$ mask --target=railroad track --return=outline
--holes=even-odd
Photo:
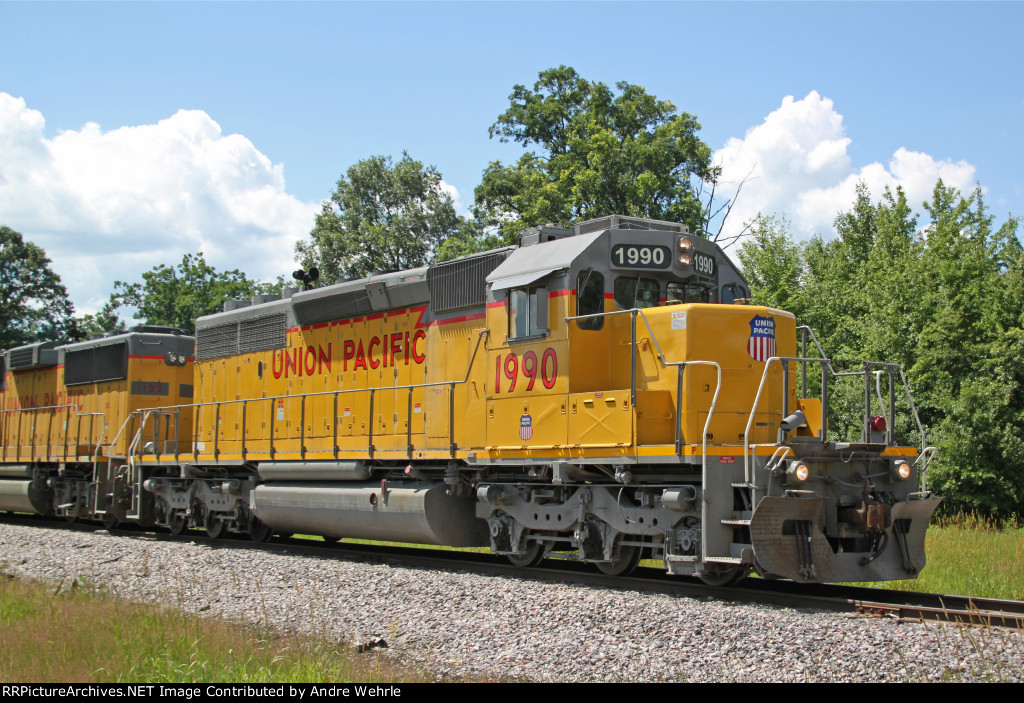
[[[515,567],[502,557],[493,554],[350,542],[320,543],[311,539],[279,539],[266,543],[255,543],[243,539],[213,539],[198,531],[189,531],[179,536],[124,527],[108,531],[112,534],[146,540],[190,541],[220,549],[260,550],[325,559],[343,559],[423,568],[468,570],[477,573],[618,589],[647,591],[690,597],[754,603],[791,608],[807,608],[911,621],[943,622],[975,627],[991,627],[1024,630],[1024,601],[1005,600],[838,585],[807,584],[749,578],[734,586],[709,586],[696,579],[668,575],[659,569],[642,567],[629,577],[614,577],[601,574],[576,561],[550,558],[533,568]],[[107,531],[102,526],[92,523],[71,523],[27,515],[0,515],[0,523],[23,524],[87,531]]]

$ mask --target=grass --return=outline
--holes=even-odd
[[[169,609],[111,599],[81,581],[65,582],[57,586],[0,575],[0,682],[132,683],[275,682],[358,682],[381,683],[429,681],[426,676],[406,673],[374,654],[358,655],[346,643],[331,643],[311,637],[274,633],[269,629],[180,614]]]
[[[917,579],[857,585],[921,592],[928,592],[989,598],[1024,600],[1024,529],[1018,524],[1002,526],[975,515],[956,515],[936,519],[926,533],[926,550],[927,564]]]

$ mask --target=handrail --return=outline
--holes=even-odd
[[[112,448],[117,442],[133,417],[142,412],[142,410],[136,410],[129,413],[126,417],[121,427],[113,438],[108,446]],[[131,443],[129,443],[129,450],[126,454],[130,455],[130,451]],[[141,432],[142,423],[139,430]]]
[[[79,412],[77,404],[66,404],[64,405],[40,406],[28,408],[21,407],[0,410],[0,415],[2,415],[5,423],[9,424],[7,417],[13,413],[51,411],[51,421],[47,429],[47,460],[49,460],[49,450],[53,445],[51,441],[52,429],[52,411],[61,410],[74,410],[74,417],[79,420],[79,428],[76,434],[76,448],[81,438],[80,420],[84,417],[105,417],[99,412],[85,413]],[[88,446],[90,450],[93,464],[97,463],[100,449],[103,445],[103,438],[106,428],[105,422],[101,427],[99,436],[95,443],[92,442],[93,428],[92,422],[90,420],[89,439]],[[65,461],[68,436],[68,432],[65,426],[64,431]],[[20,422],[19,424],[18,458],[20,459]],[[4,455],[6,459],[6,445],[4,445]],[[10,427],[4,427],[6,431]]]
[[[836,377],[864,376],[866,386],[865,431],[869,431],[868,424],[870,420],[870,383],[871,367],[880,366],[890,369],[890,378],[894,377],[893,371],[898,370],[921,437],[922,456],[928,452],[925,430],[921,422],[902,368],[898,363],[869,361],[863,362],[864,370],[855,372],[836,372],[828,358],[788,357],[775,356],[767,359],[744,433],[744,471],[749,483],[753,475],[753,460],[749,436],[754,419],[768,376],[769,369],[774,362],[785,363],[788,370],[788,364],[795,362],[804,365],[808,363],[818,363],[822,365],[822,420],[821,440],[827,440],[824,436],[827,418],[826,367]],[[927,468],[932,458],[927,458],[922,463],[921,478],[922,490],[925,490]],[[890,386],[890,414],[895,415],[895,397]],[[892,444],[895,440],[894,421],[887,437]],[[783,388],[784,399],[788,399],[788,390]],[[934,458],[934,450],[929,456]],[[788,378],[788,374],[784,374],[784,378]]]
[[[875,366],[883,366],[898,370],[900,374],[902,384],[906,391],[909,403],[922,440],[922,454],[926,451],[927,447],[926,433],[913,400],[909,385],[906,379],[902,365],[888,362],[869,361],[863,363]],[[825,359],[830,372],[837,377],[861,375],[861,372],[837,372],[825,353],[812,328],[802,324],[796,328],[798,332],[804,332],[804,342],[808,334],[821,355]],[[803,397],[806,397],[806,371],[804,371],[804,388]],[[806,370],[806,362],[802,365]]]
[[[197,454],[195,447],[198,438],[199,410],[212,407],[228,406],[241,403],[245,408],[247,403],[269,402],[273,408],[273,401],[284,400],[297,400],[305,404],[307,398],[331,396],[336,398],[340,395],[359,393],[369,393],[372,398],[379,391],[408,390],[411,396],[414,390],[446,386],[450,388],[449,397],[449,406],[454,404],[454,387],[468,383],[483,339],[490,332],[489,328],[480,329],[464,378],[460,381],[447,380],[443,381],[365,388],[340,389],[289,395],[280,395],[255,398],[246,398],[163,406],[147,410],[148,413],[158,412],[170,415],[179,414],[181,410],[192,408],[195,412],[195,421],[192,438],[193,455]],[[454,456],[454,410],[449,407],[449,442]],[[275,415],[272,411],[270,445],[273,456],[273,423]],[[372,454],[373,426],[371,421],[368,437]],[[219,440],[219,424],[214,425],[215,441]],[[140,433],[145,423],[146,418],[141,418]],[[410,412],[408,420],[411,428],[412,417]],[[128,422],[127,418],[118,438]],[[243,450],[245,442],[243,431]],[[407,438],[411,436],[407,431]]]

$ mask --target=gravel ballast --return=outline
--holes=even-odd
[[[125,599],[173,606],[204,615],[259,622],[353,642],[384,638],[391,654],[410,667],[427,670],[442,678],[489,677],[519,680],[571,682],[630,681],[752,682],[769,681],[1024,681],[1024,633],[863,618],[809,610],[785,609],[641,592],[623,592],[573,584],[550,584],[518,579],[242,550],[56,529],[0,524],[0,571],[14,576],[58,582],[81,578]]]

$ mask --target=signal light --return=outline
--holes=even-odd
[[[886,428],[886,419],[882,416],[872,416],[870,423],[870,428],[872,432],[880,433],[885,432]]]

